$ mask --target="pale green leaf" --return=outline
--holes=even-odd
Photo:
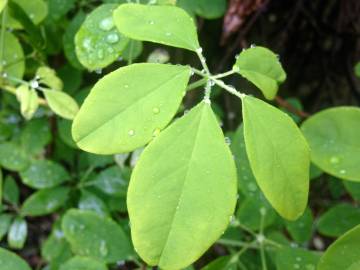
[[[302,130],[310,146],[311,152],[311,158],[314,163],[324,171],[339,178],[354,181],[360,181],[360,121],[360,109],[356,107],[338,107],[324,110],[308,118],[302,125]]]
[[[27,236],[28,228],[27,230],[27,225],[26,221],[22,218],[20,217],[16,217],[10,226],[7,239],[9,246],[14,249],[22,249],[24,246]]]
[[[144,261],[151,265],[157,265],[164,269],[179,269],[187,266],[199,258],[221,235],[225,230],[233,213],[236,202],[236,171],[234,162],[216,118],[209,105],[202,102],[160,134],[143,152],[133,172],[129,186],[127,202],[131,226],[132,240],[137,251]]]
[[[19,86],[16,90],[16,96],[20,103],[21,113],[24,117],[24,118],[28,120],[32,118],[32,117],[36,111],[39,105],[39,99],[37,94],[35,90],[34,89],[30,89],[28,86],[23,84]]]
[[[190,75],[190,68],[186,66],[178,66],[146,63],[148,64],[136,64],[121,68],[107,75],[96,84],[86,99],[73,123],[72,132],[74,140],[81,149],[98,154],[111,154],[129,152],[146,144],[162,129],[167,125],[176,113],[184,94]]]
[[[297,248],[287,247],[279,249],[276,253],[276,269],[279,270],[316,270],[316,267],[320,258],[321,253],[310,251],[303,249]]]
[[[21,211],[22,216],[40,216],[49,214],[55,211],[65,204],[70,190],[68,187],[56,187],[54,188],[41,190],[34,193],[25,200],[22,206]]]
[[[134,4],[122,4],[115,10],[113,15],[115,23],[119,31],[126,36],[136,40],[148,41],[186,49],[193,51],[196,51],[200,46],[198,40],[196,29],[193,19],[182,9],[174,6],[154,6]]]
[[[37,160],[32,163],[28,168],[20,173],[21,178],[23,183],[31,187],[38,189],[49,188],[57,186],[66,181],[69,180],[70,177],[67,171],[59,164],[49,160]]]
[[[176,4],[180,7],[186,10],[190,15],[194,15],[195,14],[207,19],[214,19],[222,17],[225,13],[227,4],[226,5],[226,0],[214,0],[210,1],[206,0],[177,0]]]
[[[128,259],[132,254],[132,249],[129,241],[122,228],[118,224],[108,217],[101,216],[94,212],[81,210],[68,210],[62,220],[62,229],[66,238],[70,244],[74,253],[81,256],[87,256],[101,260],[102,260],[108,263],[114,263],[118,261]]]
[[[39,82],[46,85],[51,89],[61,91],[63,88],[63,83],[59,77],[56,74],[55,70],[52,69],[46,66],[42,66],[37,69],[36,74],[37,77]]]
[[[331,208],[326,212],[322,215],[318,221],[317,228],[320,233],[326,236],[334,237],[338,237],[345,233],[345,232],[359,224],[360,224],[360,211],[359,207],[356,207],[346,203],[341,203]]]
[[[3,248],[0,248],[0,256],[1,266],[1,270],[31,270],[31,269],[25,261],[20,257],[14,253],[7,250]]]
[[[53,112],[66,119],[70,120],[74,119],[79,109],[78,105],[74,99],[70,96],[64,92],[60,91],[52,90],[41,90],[44,94],[50,108]]]
[[[360,225],[359,225],[347,232],[339,238],[332,244],[328,248],[325,253],[320,260],[317,270],[355,270],[359,269],[360,263]]]
[[[97,196],[93,193],[86,190],[81,190],[81,195],[78,204],[78,208],[82,210],[90,210],[95,212],[99,214],[100,215],[107,215],[109,212],[105,203]]]
[[[86,18],[75,37],[75,43],[76,53],[80,63],[90,70],[100,69],[106,67],[117,59],[128,43],[128,38],[121,35],[115,26],[112,16],[113,11],[119,5],[113,4],[103,4],[92,11]]]
[[[309,169],[310,161],[308,145],[297,126],[289,116],[272,106],[256,98],[249,96],[245,96],[242,100],[243,108],[244,130],[246,149],[252,170],[259,185],[265,196],[282,217],[290,220],[294,220],[301,216],[305,209],[308,200],[309,182]]]
[[[13,34],[9,32],[5,32],[4,37],[3,58],[2,63],[4,66],[3,72],[4,72],[8,75],[17,78],[22,78],[24,74],[25,70],[24,52],[18,40]]]
[[[273,52],[266,48],[257,46],[258,47],[252,47],[241,52],[237,59],[233,69],[248,80],[258,87],[262,92],[265,97],[270,100],[275,98],[278,89],[278,85],[283,82],[284,82],[286,78],[286,74],[281,65],[277,57]]]
[[[7,3],[7,0],[0,0],[0,14],[2,12]]]
[[[16,182],[12,176],[8,175],[6,177],[4,181],[3,192],[3,196],[4,200],[14,205],[18,205],[19,201],[19,194],[20,196],[19,188]]]
[[[104,263],[98,260],[92,258],[86,257],[75,256],[66,262],[67,263],[62,264],[59,270],[106,270],[108,269]]]
[[[6,234],[7,233],[12,221],[13,217],[11,214],[6,214],[0,214],[0,242]]]

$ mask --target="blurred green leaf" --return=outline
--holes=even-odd
[[[17,249],[22,249],[24,246],[27,236],[28,232],[27,225],[26,221],[22,218],[20,217],[16,217],[10,226],[8,233],[7,241],[10,248]]]
[[[0,253],[1,269],[4,270],[31,270],[31,269],[25,261],[20,257],[14,253],[9,251],[5,249],[0,247]]]
[[[12,176],[8,175],[6,177],[4,181],[3,190],[3,196],[4,200],[16,206],[19,202],[19,188],[15,180]]]

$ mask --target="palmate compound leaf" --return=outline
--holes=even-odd
[[[339,269],[348,270],[355,270],[360,269],[360,225],[359,225],[344,234],[333,243],[329,246],[325,253],[320,260],[317,270],[341,270]]]
[[[243,108],[244,130],[246,149],[252,170],[259,185],[265,196],[282,217],[290,220],[294,220],[301,216],[305,209],[307,203],[309,187],[309,169],[310,161],[308,145],[297,126],[289,116],[272,106],[256,98],[249,96],[245,96],[242,100]]]
[[[147,64],[135,64],[121,68],[103,77],[94,87],[86,99],[73,123],[72,134],[75,141],[80,148],[86,151],[99,154],[109,154],[129,152],[146,144],[169,123],[175,114],[185,93],[185,89],[191,73],[189,67],[160,64]]]
[[[120,32],[126,36],[136,40],[148,41],[195,51],[200,47],[198,40],[196,29],[193,19],[182,9],[174,6],[156,6],[133,4],[122,4],[114,11],[113,16],[115,24]]]
[[[360,182],[360,176],[360,109],[356,107],[338,107],[324,110],[316,114],[309,118],[303,123],[301,128],[305,137],[309,143],[311,151],[311,158],[314,163],[324,171],[341,179]]]
[[[234,162],[216,118],[209,105],[203,102],[180,119],[175,122],[152,141],[142,154],[132,174],[128,191],[127,203],[131,225],[132,238],[135,248],[141,257],[150,265],[158,265],[163,269],[181,269],[195,261],[219,238],[226,228],[235,209],[237,188],[236,177],[236,170]]]
[[[258,47],[252,47],[241,52],[237,59],[233,69],[248,80],[258,87],[266,98],[270,100],[274,98],[278,90],[278,85],[283,82],[286,78],[286,74],[281,65],[277,57],[273,52],[266,48],[256,46]]]

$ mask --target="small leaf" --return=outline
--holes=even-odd
[[[108,269],[104,263],[95,259],[86,257],[75,256],[66,262],[67,263],[62,264],[59,270],[106,270]]]
[[[14,253],[7,250],[3,248],[0,248],[0,255],[1,269],[4,270],[31,270],[31,269],[25,261],[20,257]]]
[[[64,118],[70,120],[74,119],[79,109],[78,105],[74,99],[70,96],[64,92],[60,91],[52,90],[41,90],[44,94],[49,106],[54,112],[55,113]]]
[[[26,199],[22,206],[21,210],[21,214],[25,216],[40,216],[49,214],[54,212],[62,206],[63,206],[67,199],[68,198],[69,188],[65,187],[57,187],[50,189],[45,189],[38,191],[34,193]]]
[[[360,62],[359,62],[355,65],[354,69],[355,75],[358,77],[360,77]]]
[[[237,270],[238,257],[236,256],[232,257],[228,255],[229,256],[223,256],[219,257],[211,262],[205,266],[200,269],[202,270]]]
[[[223,16],[226,10],[226,6],[227,6],[226,0],[214,0],[210,1],[204,0],[178,0],[176,3],[178,6],[184,9],[191,15],[197,14],[198,15],[204,18],[209,19],[214,19],[219,18]]]
[[[100,215],[107,215],[109,212],[106,205],[101,199],[91,192],[84,190],[81,191],[81,196],[78,204],[78,208],[82,210],[90,210],[95,212],[99,214]]]
[[[46,15],[48,14],[48,10],[47,5],[44,0],[33,0],[29,1],[25,0],[13,0],[10,2],[13,2],[20,6],[25,12],[26,14],[31,20],[34,24],[38,24],[45,19]],[[23,28],[21,24],[15,19],[17,18],[12,18],[10,17],[6,25],[10,28],[17,29],[21,29]]]
[[[253,172],[259,185],[265,196],[280,215],[289,220],[294,220],[301,216],[306,207],[308,197],[309,185],[309,167],[310,163],[308,146],[300,131],[289,116],[272,106],[254,97],[247,96],[242,99],[243,107],[244,131],[245,137],[246,149],[251,166]]]
[[[127,203],[131,225],[132,240],[137,251],[144,261],[151,265],[157,265],[164,269],[179,269],[187,266],[196,260],[219,238],[226,228],[233,213],[236,202],[236,170],[234,162],[216,118],[209,105],[202,102],[179,120],[176,121],[149,144],[142,154],[133,172],[128,191]]]
[[[27,236],[27,225],[26,221],[22,218],[20,217],[16,217],[12,223],[9,229],[8,236],[7,240],[10,247],[14,249],[22,249],[24,246]]]
[[[360,183],[356,182],[348,181],[343,181],[344,185],[347,191],[349,192],[353,199],[360,202]]]
[[[24,74],[25,70],[24,52],[17,38],[11,33],[6,31],[4,34],[3,57],[2,64],[5,65],[3,72],[4,72],[10,76],[17,78],[22,78]]]
[[[79,147],[86,151],[99,154],[111,154],[129,152],[146,144],[162,129],[169,123],[177,111],[185,91],[190,75],[190,68],[185,66],[179,66],[156,64],[134,64],[117,70],[104,77],[95,85],[90,94],[86,99],[73,123],[72,131],[73,137]]]
[[[29,160],[27,156],[23,152],[15,143],[11,142],[8,142],[0,144],[0,164],[3,168],[14,171],[19,171],[23,170],[27,168],[29,164]]]
[[[4,200],[14,205],[18,205],[19,201],[19,188],[16,182],[13,177],[8,175],[5,179],[4,183],[3,192],[3,196]]]
[[[59,0],[48,0],[49,13],[49,17],[50,17],[54,20],[58,20],[63,16],[65,15],[75,6],[76,0],[65,0],[67,1]]]
[[[326,236],[334,237],[338,237],[345,233],[345,232],[359,224],[360,224],[360,209],[349,204],[345,203],[341,203],[331,208],[321,216],[318,222],[317,228],[320,233]]]
[[[52,69],[46,66],[42,66],[38,68],[36,72],[36,76],[38,77],[39,82],[46,85],[50,88],[54,90],[61,91],[63,88],[63,83],[59,77],[56,74],[55,70]]]
[[[9,229],[13,218],[11,214],[0,214],[0,242],[4,236],[5,236]]]
[[[310,146],[311,152],[311,158],[314,163],[324,171],[339,178],[354,181],[360,181],[360,130],[360,109],[356,107],[338,107],[324,110],[308,118],[302,125],[302,130]]]
[[[81,256],[88,256],[109,263],[114,263],[118,261],[127,259],[128,257],[132,255],[132,249],[126,235],[118,224],[108,217],[101,216],[92,211],[74,210],[68,210],[62,220],[62,229],[66,238],[70,244],[74,253]]]
[[[60,165],[52,161],[48,160],[37,160],[32,163],[26,170],[21,172],[20,175],[23,183],[33,188],[40,189],[49,188],[57,186],[66,181],[69,180],[70,177],[67,171]]]
[[[288,247],[279,249],[276,253],[276,270],[288,270],[292,269],[305,270],[316,270],[316,267],[320,258],[320,253],[298,248],[291,248]]]
[[[291,236],[296,242],[300,243],[304,243],[310,240],[312,235],[312,230],[313,218],[311,210],[307,208],[302,216],[300,217],[295,221],[287,221],[285,224],[287,230]]]
[[[16,90],[16,95],[21,105],[21,113],[24,117],[24,118],[28,120],[32,118],[32,117],[36,111],[39,105],[39,101],[38,96],[35,90],[33,89],[28,89],[30,88],[26,85],[20,85]]]
[[[281,65],[277,57],[273,52],[266,48],[256,46],[242,51],[237,59],[233,69],[248,80],[257,86],[262,92],[266,98],[270,100],[275,98],[278,89],[278,85],[283,82],[284,82],[286,78],[286,74]]]
[[[156,6],[133,4],[122,4],[114,11],[113,15],[115,23],[119,31],[126,36],[136,40],[149,41],[190,50],[195,51],[200,47],[197,36],[196,28],[193,20],[183,9],[173,6]]]
[[[355,270],[359,269],[360,263],[360,224],[354,228],[350,230],[343,235],[330,245],[323,256],[321,258],[317,270],[338,270],[342,269],[347,270]]]
[[[52,135],[50,129],[49,120],[46,118],[37,118],[27,122],[21,131],[20,140],[22,149],[27,153],[36,156],[43,154],[45,146],[49,144],[52,140]]]
[[[107,66],[117,59],[128,43],[128,39],[119,33],[115,26],[112,16],[112,14],[118,5],[116,4],[103,4],[91,12],[86,18],[76,35],[75,38],[76,53],[79,60],[84,66],[90,70],[100,69]]]

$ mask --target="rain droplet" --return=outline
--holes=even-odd
[[[338,172],[341,174],[346,174],[346,170],[343,169]]]
[[[255,192],[257,190],[257,186],[253,183],[249,183],[247,186],[247,187],[249,190],[250,191]]]
[[[108,35],[107,34],[106,41],[108,42],[114,44],[112,43],[117,43],[119,40],[119,35],[116,33],[112,33]]]
[[[228,145],[232,144],[231,143],[231,139],[229,137],[225,137],[225,143]]]
[[[105,31],[109,31],[114,27],[114,23],[111,17],[107,17],[109,18],[106,18],[100,21],[99,25],[100,29]]]
[[[154,25],[154,21],[150,20],[152,21],[149,21],[150,26],[151,25]]]
[[[134,136],[135,135],[135,131],[133,130],[129,130],[128,133],[129,136]]]
[[[203,52],[203,49],[200,47],[196,49],[196,52],[200,54]]]
[[[101,256],[105,257],[106,255],[107,257],[108,252],[107,245],[106,247],[106,242],[103,240],[101,240],[99,249]]]
[[[95,72],[97,74],[101,74],[102,73],[102,69],[96,69]]]
[[[158,114],[160,111],[161,110],[157,107],[154,107],[152,110],[152,111],[154,114]]]
[[[295,269],[300,269],[300,265],[298,264],[294,264],[293,267]]]
[[[330,159],[330,163],[333,164],[337,164],[341,161],[340,160],[337,156],[332,156]]]
[[[99,51],[98,49],[97,55],[99,59],[103,59],[104,55],[104,53],[102,49],[100,49]]]
[[[125,86],[124,84],[124,88],[128,88],[130,86],[126,84]]]
[[[85,38],[87,39],[84,39],[82,44],[83,46],[86,50],[90,50],[91,48],[91,39],[89,38]]]
[[[107,50],[109,53],[113,53],[114,51],[115,50],[111,47],[108,47]]]
[[[255,48],[257,46],[255,44],[251,44],[250,47],[251,48]]]
[[[166,32],[165,35],[167,36],[171,36],[173,34],[169,32]]]
[[[34,80],[30,81],[30,87],[34,89],[38,88],[39,86],[39,84],[37,80]]]

